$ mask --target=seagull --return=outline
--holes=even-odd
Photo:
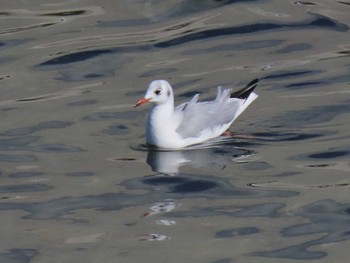
[[[231,89],[224,89],[220,86],[217,90],[217,95],[215,100],[209,101],[198,102],[199,94],[197,94],[189,101],[174,107],[174,94],[171,85],[165,80],[155,80],[151,82],[144,97],[137,102],[134,106],[134,108],[150,102],[154,104],[149,113],[146,128],[146,140],[147,144],[161,148],[172,149],[181,149],[185,147],[202,143],[208,140],[224,134],[235,120],[259,95],[253,92],[258,83],[258,79],[254,79],[245,87],[235,92],[231,93]]]

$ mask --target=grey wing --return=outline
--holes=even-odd
[[[179,105],[175,110],[177,111],[181,111],[183,116],[182,122],[181,122],[176,131],[184,138],[191,137],[198,137],[203,131],[216,129],[222,126],[226,126],[230,124],[236,118],[236,113],[242,105],[243,101],[239,99],[229,99],[231,90],[229,89],[222,91],[219,86],[217,96],[215,100],[206,102],[197,102],[198,98],[198,93],[190,102]]]

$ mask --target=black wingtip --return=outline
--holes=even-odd
[[[247,99],[252,92],[253,92],[257,85],[259,81],[259,79],[254,79],[249,83],[242,89],[235,92],[231,93],[230,98]]]

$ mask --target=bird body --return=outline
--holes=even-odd
[[[231,94],[231,89],[223,89],[218,87],[217,95],[215,100],[211,101],[198,102],[199,93],[195,95],[192,100],[174,107],[174,98],[173,89],[167,81],[163,80],[156,80],[151,82],[147,90],[144,98],[139,100],[134,107],[150,102],[154,104],[149,113],[146,128],[146,143],[162,148],[175,149],[183,148],[187,146],[200,143],[219,136],[226,131],[233,122],[258,96],[253,91],[257,84],[258,80],[255,80],[248,84],[245,88]]]

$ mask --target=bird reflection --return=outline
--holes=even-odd
[[[228,163],[237,162],[242,162],[247,157],[251,156],[255,153],[251,150],[241,148],[231,147],[222,147],[218,148],[192,149],[177,151],[160,151],[155,149],[148,151],[147,164],[151,166],[152,170],[159,173],[171,175],[179,174],[179,168],[185,164],[187,164],[196,167],[215,166],[221,169],[224,169]]]

